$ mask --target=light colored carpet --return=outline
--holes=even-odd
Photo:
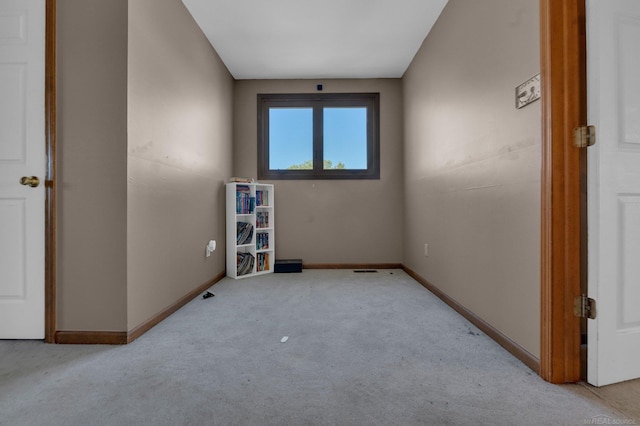
[[[276,274],[235,281],[227,278],[211,289],[216,297],[194,300],[139,339],[127,346],[80,346],[50,345],[29,341],[0,341],[0,425],[439,425],[443,424],[530,425],[582,424],[599,415],[621,420],[622,414],[594,398],[572,392],[570,388],[548,384],[400,270],[381,270],[377,273],[355,273],[349,270],[306,270],[300,274]]]

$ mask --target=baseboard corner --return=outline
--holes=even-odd
[[[139,325],[128,331],[76,331],[70,330],[56,331],[54,341],[54,343],[61,344],[93,344],[122,345],[130,343],[138,338],[192,300],[204,291],[222,280],[227,275],[224,271],[212,279],[199,286],[169,306]]]
[[[212,279],[202,284],[169,306],[139,325],[130,330],[127,334],[127,343],[131,343],[185,305],[207,289],[219,282],[226,276],[226,272],[223,271]]]

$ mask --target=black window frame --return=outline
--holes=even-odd
[[[380,179],[379,93],[297,93],[293,94],[257,94],[258,114],[258,180],[306,179]],[[323,165],[323,131],[322,112],[324,107],[367,107],[367,169],[332,169],[324,170]],[[313,108],[313,170],[288,169],[269,170],[269,111],[270,107],[296,107]]]

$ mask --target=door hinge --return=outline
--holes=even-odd
[[[585,148],[594,145],[596,141],[596,131],[595,126],[591,125],[587,125],[574,128],[574,145],[578,148]]]
[[[596,319],[596,302],[594,299],[590,298],[585,295],[581,295],[574,298],[574,315],[581,318]]]

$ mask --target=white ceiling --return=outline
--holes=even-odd
[[[448,0],[214,0],[182,0],[234,77],[238,79],[357,78],[398,78],[402,76]]]

